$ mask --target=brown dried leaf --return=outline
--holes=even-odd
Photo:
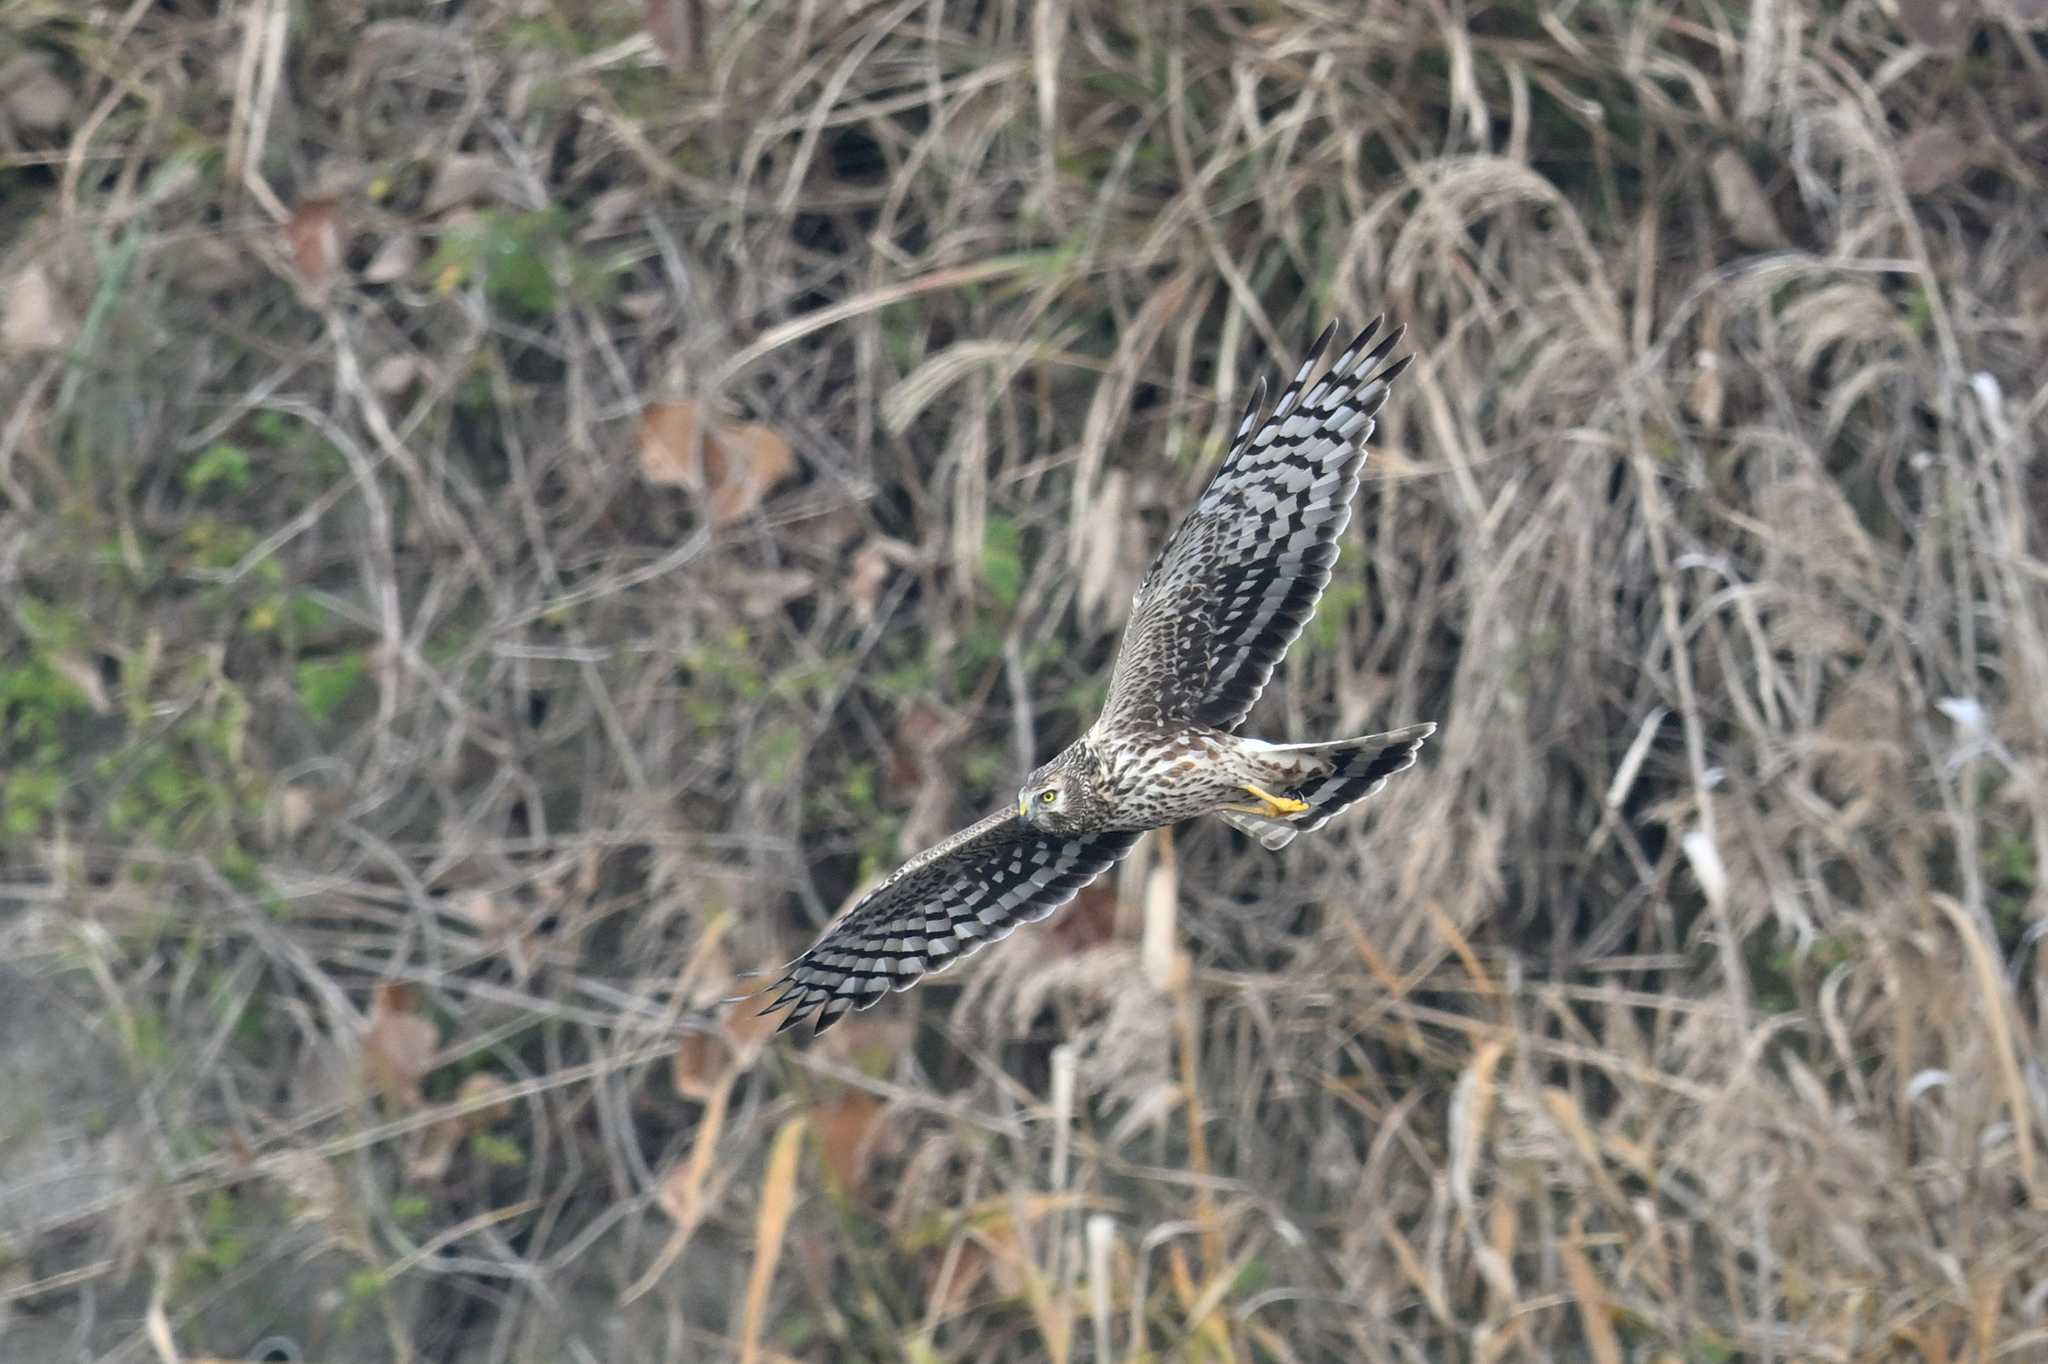
[[[871,624],[881,592],[894,568],[914,562],[916,555],[915,547],[888,537],[879,536],[869,540],[854,556],[845,592],[862,624]]]
[[[4,314],[0,314],[0,350],[19,355],[61,348],[69,344],[75,328],[47,272],[40,265],[31,265],[5,286]]]
[[[727,1077],[737,1067],[734,1049],[717,1034],[692,1031],[683,1034],[672,1058],[671,1073],[673,1088],[680,1097],[706,1104],[727,1082]]]
[[[797,472],[794,450],[782,436],[764,425],[749,423],[716,429],[714,440],[707,445],[706,473],[714,525],[728,526],[754,511],[767,494]]]
[[[1898,147],[1902,184],[1909,194],[1925,194],[1953,180],[1968,167],[1971,150],[1962,135],[1949,123],[1937,122],[1918,129],[1908,136]]]
[[[705,29],[705,18],[701,0],[644,0],[643,11],[645,29],[671,69],[684,69],[691,65],[698,52]]]
[[[864,1184],[869,1154],[866,1145],[881,1109],[880,1099],[863,1090],[847,1089],[820,1103],[816,1113],[822,1163],[837,1187],[849,1195],[857,1195]]]
[[[361,1059],[366,1080],[390,1101],[405,1107],[419,1107],[423,1101],[421,1082],[432,1069],[439,1038],[434,1024],[416,1011],[416,992],[410,985],[387,983],[377,986],[367,1027],[362,1040]]]
[[[1786,245],[1787,239],[1756,176],[1741,155],[1733,149],[1723,148],[1710,159],[1709,172],[1719,209],[1739,242],[1754,249],[1773,249]]]
[[[704,418],[702,401],[692,398],[649,403],[643,412],[637,440],[638,461],[643,478],[654,485],[695,489],[701,486],[704,459]]]
[[[642,476],[655,485],[682,487],[705,499],[712,523],[722,527],[737,522],[755,510],[769,491],[789,479],[797,471],[793,448],[779,434],[760,424],[725,425],[709,415],[699,398],[651,402],[643,412],[636,446]]]
[[[302,199],[293,209],[285,225],[286,237],[290,247],[294,264],[309,301],[317,302],[325,298],[331,288],[334,272],[342,257],[344,247],[340,200],[336,196],[324,195]]]
[[[6,114],[19,129],[31,131],[52,131],[61,129],[67,123],[73,104],[73,92],[54,71],[51,61],[43,54],[26,54],[0,66],[0,91]]]

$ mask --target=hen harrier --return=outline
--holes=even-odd
[[[992,815],[914,857],[851,908],[769,988],[783,992],[763,1012],[788,1008],[783,1030],[812,1015],[818,1031],[1028,923],[1046,918],[1128,851],[1144,831],[1213,812],[1273,850],[1376,792],[1388,777],[1411,766],[1433,723],[1332,743],[1280,744],[1234,735],[1328,584],[1378,409],[1410,357],[1382,365],[1403,329],[1368,350],[1377,319],[1352,342],[1311,390],[1307,385],[1336,328],[1325,330],[1269,417],[1260,420],[1266,385],[1261,377],[1226,458],[1194,509],[1166,542],[1137,590],[1102,713],[1090,729],[1024,782],[1016,806]]]

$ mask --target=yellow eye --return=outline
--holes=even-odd
[[[1057,792],[1053,789],[1047,789],[1041,793],[1039,798],[1041,802],[1048,805],[1054,803],[1057,798]]]

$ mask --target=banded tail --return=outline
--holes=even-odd
[[[1230,811],[1219,812],[1220,817],[1270,850],[1282,849],[1299,833],[1318,830],[1342,810],[1375,794],[1389,777],[1414,765],[1420,746],[1438,727],[1433,723],[1423,723],[1384,733],[1326,743],[1274,745],[1271,751],[1308,756],[1332,762],[1331,770],[1308,778],[1279,794],[1305,803],[1311,808],[1296,815],[1276,818]]]

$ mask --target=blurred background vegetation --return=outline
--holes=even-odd
[[[0,1354],[11,1360],[647,1360],[1971,1360],[2048,1358],[2048,1122],[2040,864],[2048,839],[2048,234],[2048,8],[2038,0],[1603,0],[1547,6],[1444,0],[647,1],[14,0],[0,16]],[[1442,721],[1421,766],[1356,815],[1274,857],[1218,825],[1157,837],[1054,921],[808,1045],[717,1004],[802,946],[873,874],[992,805],[1090,717],[1136,575],[1211,468],[1253,378],[1280,374],[1327,318],[1406,322],[1417,361],[1388,408],[1337,582],[1252,723],[1276,739]]]

